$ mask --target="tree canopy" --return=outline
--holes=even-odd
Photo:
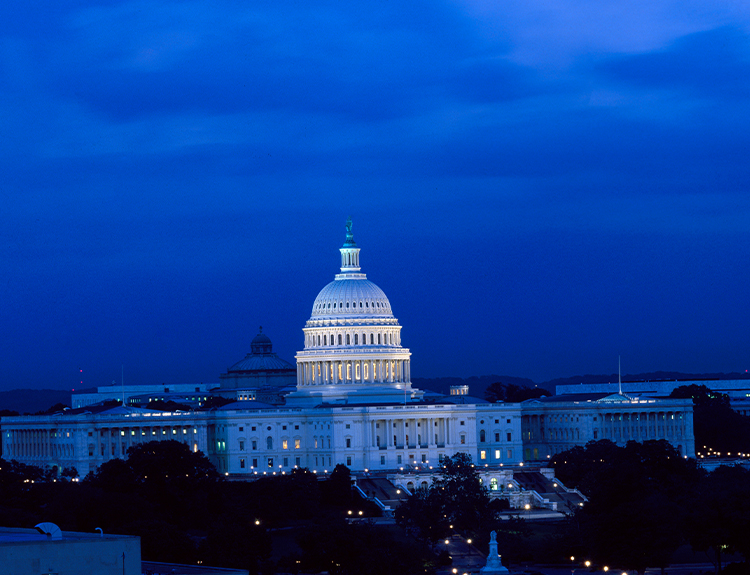
[[[673,398],[692,399],[694,404],[693,423],[696,447],[698,451],[708,452],[709,450],[723,454],[732,453],[745,453],[750,452],[750,418],[737,413],[731,408],[729,397],[725,394],[710,390],[704,385],[693,385],[676,387],[669,396]]]
[[[513,384],[505,384],[501,382],[494,382],[488,386],[485,390],[484,396],[487,401],[494,403],[501,402],[516,403],[535,398],[552,395],[549,391],[537,387],[533,388],[521,386]]]

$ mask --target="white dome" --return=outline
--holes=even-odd
[[[364,278],[364,274],[356,274],[363,277],[351,278],[338,278],[323,288],[318,295],[313,305],[312,317],[318,319],[328,316],[339,318],[349,316],[361,317],[366,316],[393,317],[393,314],[388,299],[382,289],[370,281]]]

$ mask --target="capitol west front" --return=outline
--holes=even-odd
[[[385,293],[362,273],[358,248],[348,221],[345,243],[340,249],[340,273],[319,292],[304,328],[304,348],[296,354],[296,382],[290,393],[281,393],[283,406],[257,401],[237,401],[217,410],[205,412],[161,412],[126,406],[101,411],[80,409],[53,416],[22,416],[2,418],[3,457],[43,467],[75,467],[82,476],[111,458],[125,458],[128,447],[145,441],[175,439],[207,454],[220,472],[236,476],[285,472],[302,466],[318,472],[331,471],[336,464],[344,464],[354,471],[391,471],[421,464],[431,466],[458,452],[468,453],[480,466],[515,466],[531,460],[544,461],[557,452],[601,438],[624,444],[627,440],[666,439],[686,456],[695,456],[691,400],[639,400],[620,394],[593,394],[542,399],[517,404],[501,403],[493,404],[468,396],[437,396],[411,387],[410,350],[401,346],[401,328]],[[273,356],[272,368],[287,363],[272,354],[270,340],[261,333],[253,342],[260,352],[252,358]],[[243,375],[230,371],[221,380],[241,387]],[[283,382],[283,369],[270,370],[262,376]],[[236,398],[256,398],[255,392],[239,392]],[[226,389],[216,391],[226,396]]]

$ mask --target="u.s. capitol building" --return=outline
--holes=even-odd
[[[468,453],[481,466],[515,466],[527,461],[545,461],[557,452],[598,439],[609,439],[621,445],[630,440],[666,439],[685,456],[695,456],[691,400],[638,399],[619,393],[568,395],[516,403],[491,403],[464,395],[437,395],[411,387],[410,351],[401,344],[401,327],[384,292],[361,272],[360,253],[348,221],[345,244],[340,248],[341,268],[334,280],[322,289],[313,303],[311,315],[304,327],[304,348],[296,354],[296,382],[293,367],[273,353],[270,339],[262,333],[253,340],[251,353],[221,376],[221,385],[214,390],[201,386],[145,386],[140,389],[114,387],[78,400],[80,407],[54,415],[2,417],[2,457],[44,467],[75,467],[82,476],[111,458],[125,458],[128,447],[145,441],[175,439],[207,454],[220,472],[236,476],[305,467],[321,472],[341,463],[356,471],[389,471],[421,464],[432,465],[458,452]],[[158,411],[135,406],[150,395],[162,399],[171,392],[198,405],[209,395],[229,397],[237,401],[210,411]],[[126,405],[109,408],[85,404],[115,396],[122,392]]]

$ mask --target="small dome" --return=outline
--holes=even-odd
[[[254,372],[272,370],[296,370],[295,366],[280,358],[275,354],[257,354],[251,353],[228,369],[226,373],[231,374],[238,372]]]
[[[262,325],[259,329],[259,333],[254,337],[251,343],[251,354],[268,354],[272,353],[272,343],[269,337],[262,333]]]

